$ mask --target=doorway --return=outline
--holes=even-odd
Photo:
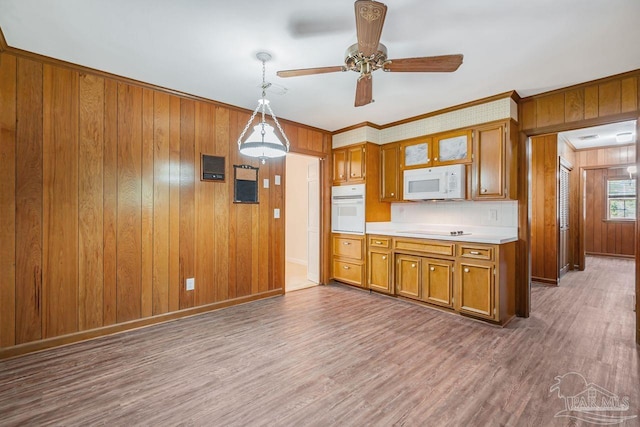
[[[286,260],[285,273],[285,292],[289,292],[315,286],[320,283],[320,162],[319,158],[291,153],[286,156],[286,178],[285,199],[286,203],[285,230],[285,256]]]
[[[531,221],[530,252],[532,282],[558,285],[562,276],[570,270],[584,270],[587,266],[587,257],[625,258],[633,262],[635,258],[636,236],[636,172],[634,168],[636,160],[636,121],[634,120],[532,137],[528,141],[530,155],[529,162],[529,217]]]

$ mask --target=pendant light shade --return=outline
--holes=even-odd
[[[267,53],[261,52],[256,55],[263,65],[262,84],[262,97],[240,136],[238,140],[238,145],[240,153],[247,156],[259,158],[264,165],[267,158],[275,158],[285,156],[289,149],[289,142],[284,132],[272,110],[266,97],[266,89],[272,84],[265,82],[265,62],[271,59],[271,55]],[[257,125],[253,126],[253,130],[247,138],[243,141],[244,136],[252,125],[256,116],[260,112],[261,120]],[[270,115],[285,143],[278,138],[275,128],[265,121],[267,114]]]

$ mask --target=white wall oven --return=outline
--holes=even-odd
[[[339,233],[365,234],[365,184],[332,186],[332,232]]]

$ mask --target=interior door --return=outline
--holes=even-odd
[[[559,276],[562,277],[570,268],[571,259],[570,252],[570,240],[569,236],[570,226],[569,204],[570,198],[570,167],[561,160],[560,168],[559,191],[559,268]]]
[[[320,283],[320,199],[319,160],[315,159],[308,164],[307,178],[308,192],[308,210],[307,231],[308,237],[307,241],[308,251],[307,279],[312,282],[316,283]]]

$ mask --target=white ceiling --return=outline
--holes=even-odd
[[[525,2],[509,0],[387,0],[388,11],[381,41],[388,47],[389,59],[462,53],[465,61],[456,73],[373,73],[374,103],[357,109],[353,106],[357,74],[352,72],[285,78],[276,77],[276,70],[322,66],[342,65],[344,50],[356,41],[354,8],[352,0],[273,0],[261,2],[251,0],[0,0],[0,26],[10,46],[253,110],[260,95],[261,66],[254,53],[263,50],[273,54],[273,60],[267,64],[267,80],[275,85],[268,97],[277,116],[332,131],[365,121],[384,124],[512,90],[526,96],[640,68],[640,0],[529,0]]]
[[[636,130],[636,120],[628,121],[563,132],[558,134],[558,138],[570,143],[577,150],[594,148],[599,147],[606,147],[618,145],[628,145],[636,142],[637,137]]]

